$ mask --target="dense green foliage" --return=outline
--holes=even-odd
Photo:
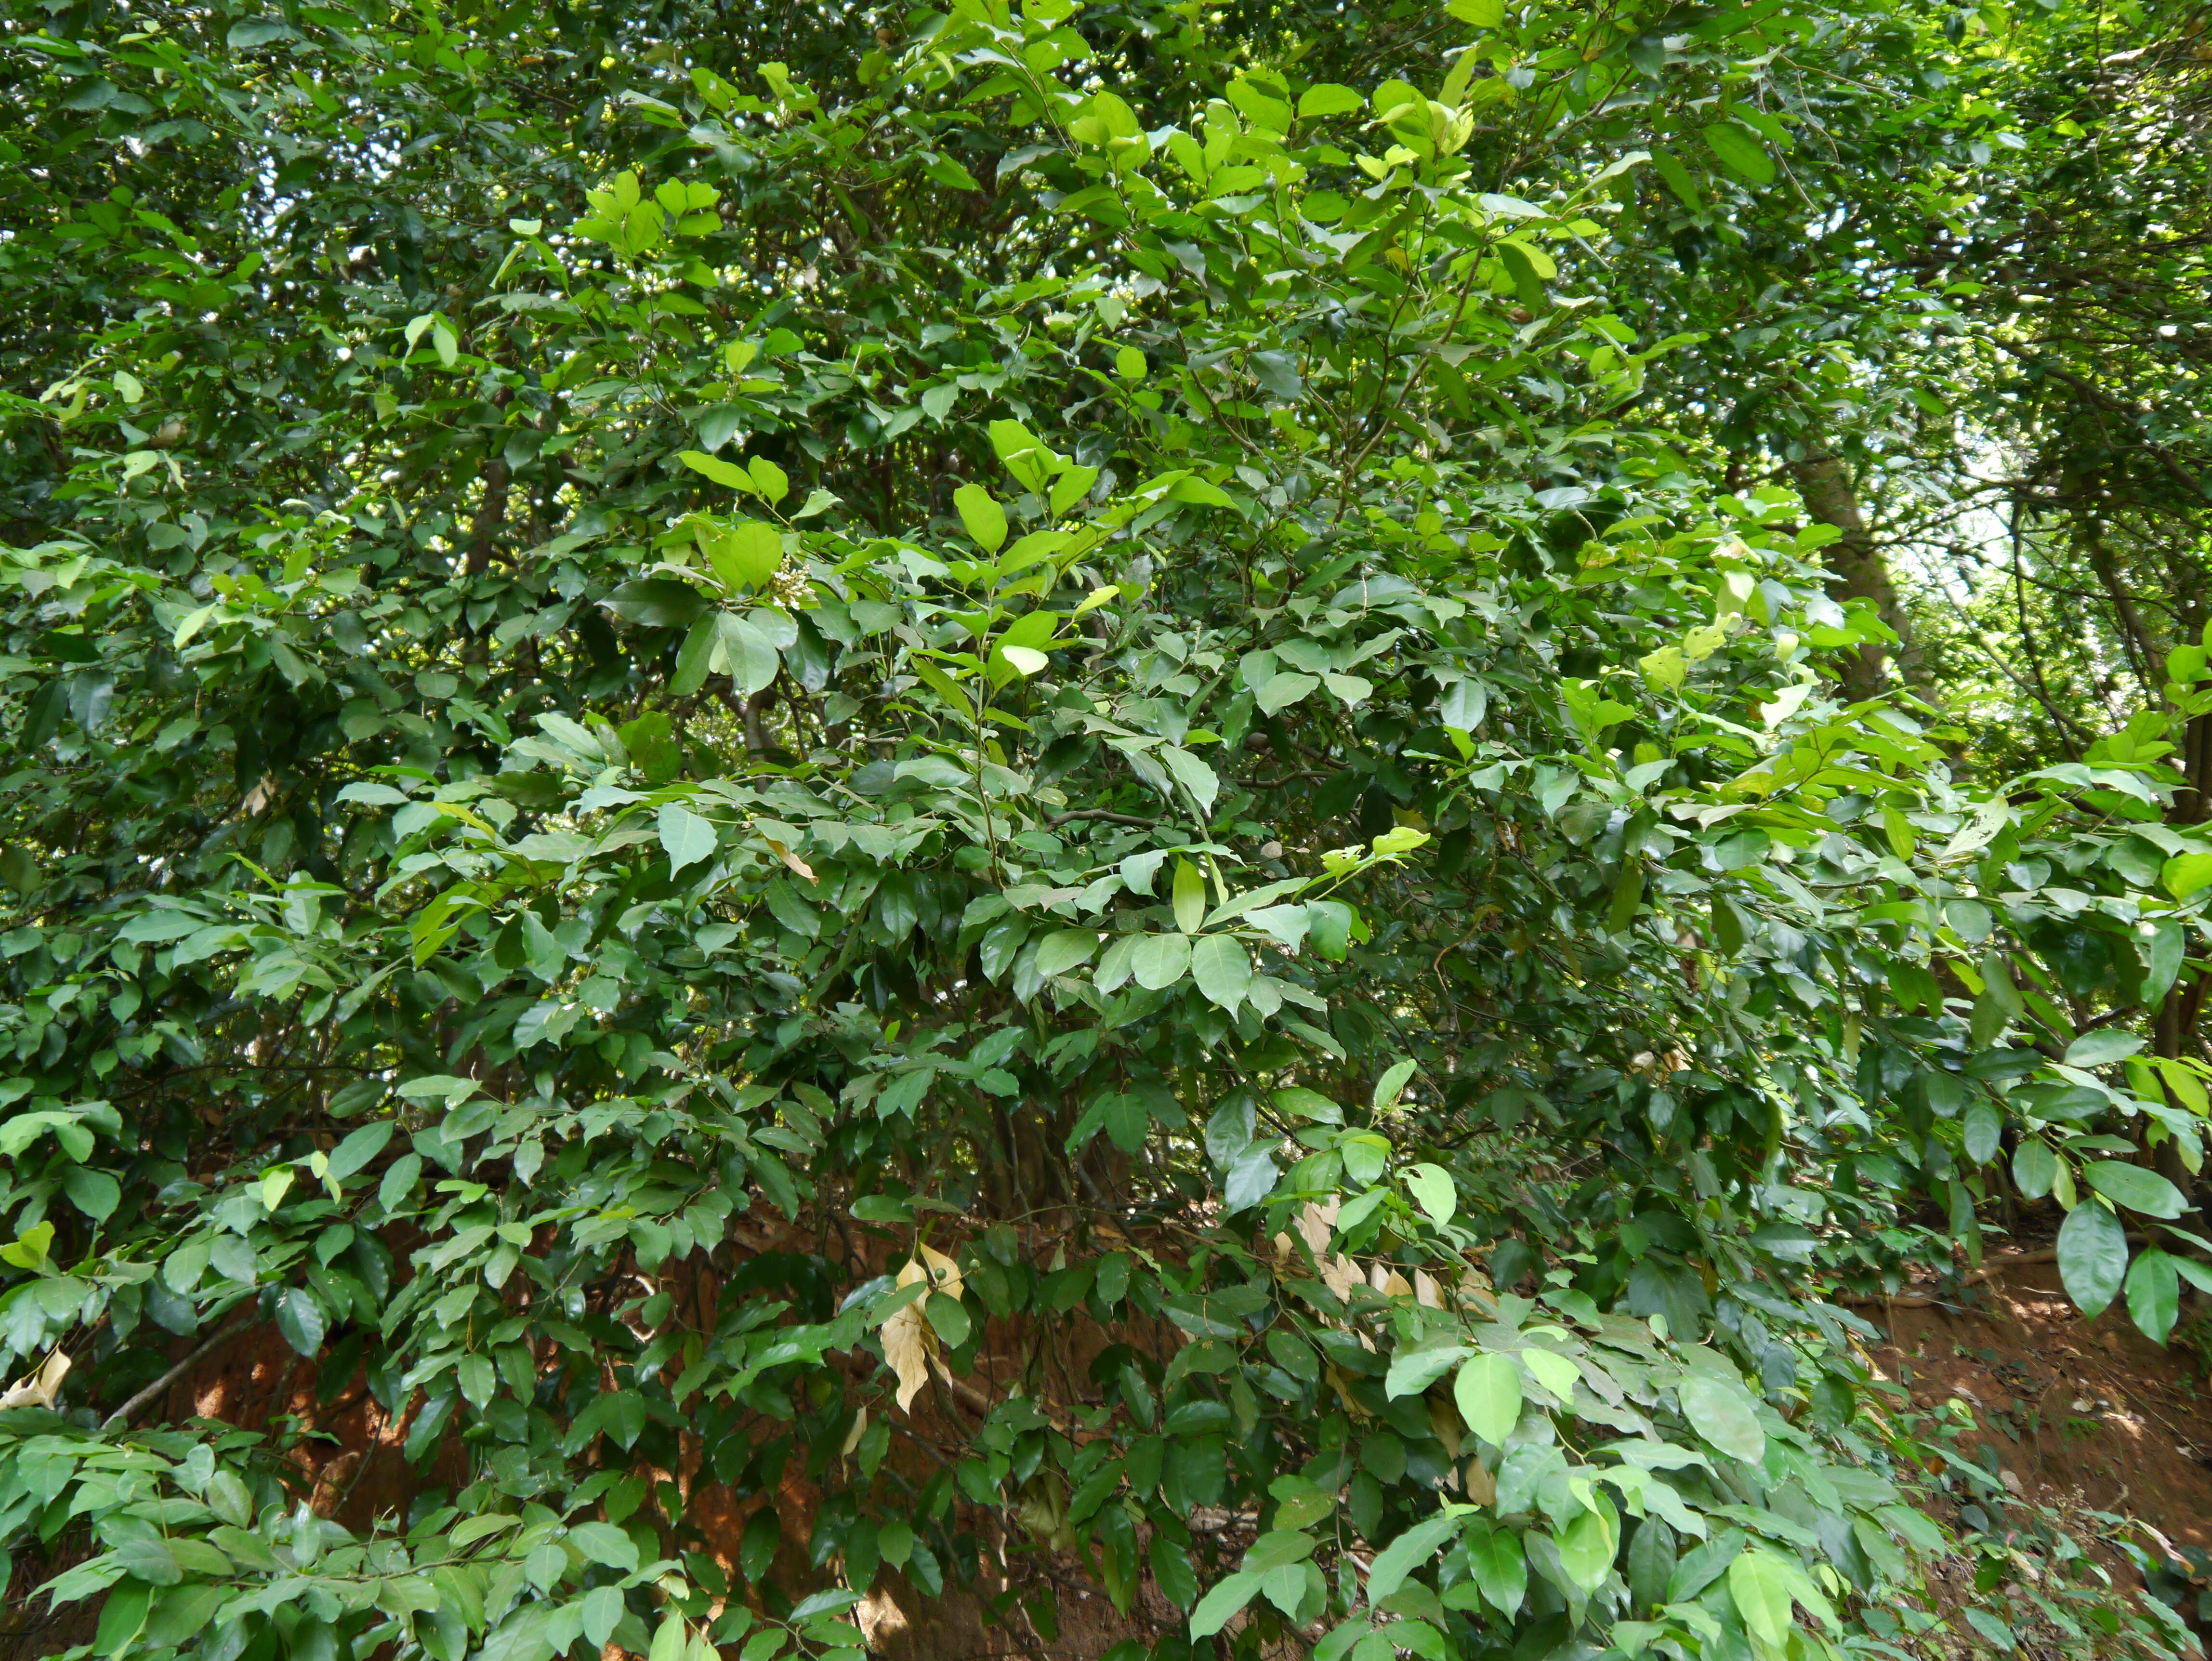
[[[2066,234],[2116,259],[2112,184],[2078,160],[2085,121],[2134,143],[2154,90],[2075,88],[2081,18],[1895,8],[1304,9],[962,1],[945,14],[682,9],[387,14],[368,1],[269,14],[71,7],[9,21],[0,145],[5,649],[0,1280],[0,1526],[17,1601],[99,1613],[52,1643],[105,1655],[535,1660],[612,1643],[659,1661],[858,1653],[864,1592],[979,1588],[992,1618],[1046,1646],[1070,1573],[1127,1618],[1125,1654],[1762,1657],[1910,1653],[2045,1622],[2087,1652],[2166,1655],[2187,1640],[2162,1606],[2105,1594],[2099,1571],[1964,1461],[1942,1505],[1834,1295],[1893,1288],[2054,1196],[2069,1291],[2165,1338],[2212,1244],[2191,1232],[2209,1068],[2194,1033],[2212,852],[2191,806],[2212,675],[2178,610],[2136,702],[2074,696],[2080,745],[1967,749],[1939,705],[1884,681],[1910,621],[1851,500],[1856,461],[1925,495],[1959,429],[2072,493],[2028,506],[2106,530],[2036,534],[2093,560],[2194,522],[2142,485],[2182,441],[2158,430],[2081,461],[2081,404],[2031,410],[1991,363],[2096,348],[2098,297],[2031,341],[2006,261],[2067,259],[2032,204],[2063,197]],[[301,1359],[316,1412],[239,1427],[173,1411],[200,1360],[264,1341]],[[314,1422],[365,1397],[411,1472],[404,1506],[363,1517],[322,1486]],[[1948,1539],[1929,1506],[1985,1542],[1963,1627],[1907,1597]],[[2142,404],[2194,417],[2155,301],[2134,289]],[[2136,181],[2175,203],[2197,174],[2179,143]]]

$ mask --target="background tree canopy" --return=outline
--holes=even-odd
[[[2206,417],[2208,35],[2191,8],[1815,0],[1697,6],[957,0],[951,8],[49,3],[0,21],[0,490],[5,931],[0,931],[0,1546],[23,1653],[324,1661],[967,1653],[1760,1660],[2012,1650],[2031,1628],[2079,1654],[2174,1655],[2195,1640],[1877,1386],[1850,1303],[2051,1226],[2068,1293],[2164,1341],[2212,1275],[2202,1189],[2212,725]],[[1962,1599],[1923,1597],[1928,1564],[1962,1549],[1977,1567]],[[279,1380],[258,1402],[221,1386],[238,1354]]]

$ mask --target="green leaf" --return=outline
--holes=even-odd
[[[2193,852],[2175,856],[2166,861],[2161,871],[2161,879],[2167,891],[2178,900],[2186,900],[2212,884],[2212,853]]]
[[[1547,255],[1526,240],[1510,237],[1497,244],[1496,252],[1515,285],[1521,303],[1533,310],[1544,308],[1547,300],[1545,285],[1548,278],[1547,273],[1556,276],[1556,266]]]
[[[639,1554],[634,1539],[624,1530],[607,1523],[586,1522],[570,1526],[567,1537],[590,1561],[628,1573],[639,1567]]]
[[[1607,933],[1621,934],[1631,928],[1641,906],[1645,879],[1642,866],[1632,860],[1624,864],[1614,886],[1608,908],[1607,924]]]
[[[2121,1287],[2130,1256],[2124,1230],[2118,1217],[2105,1206],[2086,1199],[2073,1208],[2062,1225],[2057,1240],[2057,1260],[2063,1287],[2085,1317],[2094,1317],[2108,1305]]]
[[[1462,1366],[1455,1382],[1454,1399],[1469,1430],[1484,1442],[1500,1446],[1519,1421],[1522,1401],[1520,1371],[1509,1356],[1487,1353],[1471,1359]]]
[[[1430,1220],[1441,1226],[1449,1221],[1456,1208],[1456,1187],[1449,1173],[1437,1165],[1425,1163],[1412,1165],[1404,1177],[1408,1189]]]
[[[1249,957],[1242,942],[1227,934],[1212,934],[1198,938],[1191,947],[1190,965],[1193,979],[1200,992],[1211,1001],[1234,1014],[1243,1002],[1253,977]]]
[[[1376,1555],[1369,1572],[1366,1595],[1370,1606],[1380,1604],[1397,1591],[1414,1569],[1427,1562],[1460,1525],[1457,1517],[1441,1515],[1426,1519],[1404,1532]]]
[[[2130,1266],[2124,1284],[2130,1315],[2138,1328],[2155,1342],[2163,1345],[2177,1322],[2179,1311],[2179,1273],[2174,1259],[2165,1252],[2154,1250],[2142,1252]]]
[[[1654,147],[1650,157],[1655,171],[1680,203],[1693,212],[1702,212],[1704,206],[1700,193],[1689,171],[1677,156],[1668,150]]]
[[[1562,1566],[1572,1581],[1585,1591],[1595,1591],[1611,1573],[1619,1548],[1619,1519],[1609,1500],[1601,1493],[1592,1492],[1593,1507],[1582,1512],[1558,1533],[1555,1542]]]
[[[1347,87],[1329,82],[1316,82],[1301,94],[1297,107],[1297,117],[1302,120],[1356,112],[1364,108],[1366,100],[1361,94]]]
[[[1097,932],[1087,929],[1062,929],[1045,937],[1041,942],[1032,965],[1036,974],[1042,979],[1066,974],[1089,961],[1099,945]]]
[[[2144,1167],[2113,1160],[2099,1160],[2085,1165],[2082,1173],[2090,1188],[2125,1208],[2155,1219],[2172,1220],[2181,1216],[2187,1206],[2183,1196],[2168,1179]]]
[[[116,1559],[131,1576],[156,1586],[171,1586],[179,1584],[183,1577],[180,1564],[167,1542],[155,1536],[138,1536],[120,1540],[115,1549]]]
[[[1384,1395],[1389,1400],[1420,1394],[1473,1351],[1462,1344],[1444,1344],[1418,1348],[1403,1345],[1394,1354],[1385,1377]]]
[[[1187,1550],[1164,1530],[1155,1531],[1147,1554],[1158,1588],[1176,1609],[1188,1610],[1198,1597],[1198,1582]]]
[[[1279,1175],[1269,1143],[1255,1141],[1239,1153],[1231,1165],[1223,1183],[1224,1204],[1228,1214],[1240,1212],[1267,1199],[1273,1189]]]
[[[649,578],[624,582],[613,589],[601,604],[621,620],[645,627],[676,629],[687,628],[708,611],[708,602],[698,591],[687,583],[667,578]]]
[[[939,155],[930,157],[924,164],[924,172],[934,181],[957,190],[973,192],[981,190],[981,184],[967,168],[953,157]]]
[[[1255,693],[1255,703],[1263,713],[1272,715],[1298,702],[1316,689],[1321,684],[1317,677],[1299,673],[1284,673],[1274,676]]]
[[[582,1631],[586,1642],[602,1650],[610,1640],[616,1627],[627,1610],[621,1591],[614,1585],[601,1585],[586,1593],[581,1603]]]
[[[1259,1591],[1263,1577],[1261,1573],[1241,1571],[1225,1577],[1206,1593],[1190,1616],[1189,1633],[1194,1640],[1206,1638],[1220,1631],[1231,1618],[1239,1613]]]
[[[387,1214],[396,1214],[404,1207],[421,1173],[422,1162],[420,1155],[409,1152],[402,1155],[387,1169],[379,1186],[378,1201],[380,1207]]]
[[[1192,946],[1188,937],[1182,934],[1153,934],[1142,936],[1132,952],[1131,967],[1136,983],[1148,990],[1161,990],[1176,984],[1190,967]]]
[[[1729,1594],[1747,1628],[1770,1649],[1780,1649],[1795,1624],[1790,1580],[1779,1561],[1765,1549],[1753,1548],[1736,1557],[1726,1573]]]
[[[1544,1390],[1563,1404],[1571,1403],[1574,1385],[1581,1377],[1580,1368],[1571,1359],[1552,1351],[1532,1346],[1520,1352],[1520,1360]]]
[[[2146,973],[2139,996],[2143,1006],[2154,1008],[2174,984],[2185,956],[2185,938],[2180,924],[2168,919],[2154,924],[2149,938],[2138,941]]]
[[[780,669],[777,650],[759,628],[749,619],[725,611],[716,618],[721,645],[728,660],[733,684],[748,694],[762,691],[774,682]]]
[[[312,1357],[320,1349],[326,1329],[325,1312],[310,1292],[297,1287],[287,1289],[277,1300],[276,1307],[276,1323],[281,1335],[299,1355]]]
[[[969,537],[988,553],[995,553],[1006,542],[1008,526],[1004,509],[982,486],[969,482],[960,486],[954,493],[955,507]]]
[[[1764,1458],[1766,1439],[1748,1393],[1741,1386],[1699,1372],[1685,1376],[1678,1388],[1684,1416],[1704,1440],[1727,1455],[1755,1464]]]
[[[481,1353],[471,1353],[464,1356],[457,1365],[456,1372],[463,1397],[479,1409],[489,1404],[496,1387],[496,1377],[491,1360]]]
[[[350,1133],[329,1153],[326,1169],[330,1176],[341,1181],[366,1167],[388,1145],[396,1128],[394,1122],[386,1120],[362,1125]]]
[[[1377,1081],[1371,1096],[1371,1105],[1378,1112],[1395,1105],[1404,1088],[1417,1069],[1417,1063],[1410,1059],[1401,1059],[1387,1068]]]
[[[1210,814],[1219,791],[1219,779],[1212,769],[1192,752],[1178,745],[1163,745],[1158,753],[1171,774],[1185,787],[1197,804],[1201,814]]]
[[[2094,1031],[2073,1041],[2064,1056],[2068,1065],[2087,1069],[2123,1060],[2144,1049],[2147,1040],[2141,1036],[2107,1027]]]
[[[757,520],[740,520],[726,529],[702,527],[698,539],[713,570],[728,589],[766,588],[782,563],[784,552],[781,536],[773,526]]]
[[[1310,941],[1316,955],[1328,961],[1341,962],[1348,956],[1351,932],[1357,917],[1351,906],[1339,901],[1310,901],[1305,905],[1310,922]]]
[[[1964,1149],[1969,1159],[1978,1165],[1987,1164],[2000,1149],[2003,1116],[1986,1095],[1978,1095],[1966,1108],[1961,1122]]]
[[[717,484],[750,494],[754,491],[753,481],[745,471],[732,463],[699,451],[683,451],[678,457],[685,465]]]
[[[663,710],[649,709],[615,730],[633,765],[638,769],[648,786],[656,788],[672,781],[683,769],[684,755],[670,718]],[[695,636],[709,628],[704,620],[694,628]],[[709,653],[714,637],[710,630],[705,634]],[[687,638],[685,655],[692,649]]]
[[[2051,1192],[2056,1174],[2057,1157],[2048,1144],[2039,1138],[2024,1138],[2015,1149],[2012,1166],[2014,1183],[2024,1198],[2040,1199]]]
[[[1470,1530],[1467,1543],[1469,1563],[1477,1587],[1485,1600],[1510,1619],[1518,1614],[1524,1601],[1528,1580],[1524,1551],[1519,1534],[1499,1526],[1487,1531]]]
[[[704,686],[712,666],[719,640],[718,613],[708,612],[693,624],[687,633],[667,688],[672,697],[687,698]]]
[[[1179,928],[1186,934],[1196,934],[1202,924],[1206,909],[1206,884],[1204,875],[1196,866],[1187,859],[1178,859],[1173,881],[1172,908]]]
[[[788,478],[784,471],[765,457],[755,456],[750,461],[748,469],[753,486],[761,496],[772,506],[784,499],[789,493]]]
[[[1776,175],[1776,166],[1760,140],[1736,123],[1723,121],[1706,125],[1703,133],[1709,148],[1729,170],[1750,183],[1765,186],[1772,182]]]
[[[134,1640],[143,1627],[152,1596],[153,1587],[145,1579],[130,1578],[118,1581],[104,1603],[91,1646],[93,1654],[105,1657],[118,1654]],[[158,1546],[158,1541],[143,1542]]]
[[[71,1165],[61,1171],[61,1185],[74,1208],[95,1223],[103,1222],[117,1210],[122,1191],[116,1179],[106,1172],[80,1165]]]
[[[678,803],[665,803],[659,810],[657,820],[658,838],[670,861],[672,875],[690,865],[708,860],[715,854],[719,842],[713,824]]]
[[[960,1300],[945,1293],[930,1293],[926,1302],[925,1311],[929,1325],[950,1348],[958,1348],[967,1342],[971,1331],[971,1322],[966,1309]]]

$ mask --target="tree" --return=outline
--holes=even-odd
[[[1820,1275],[1893,1285],[1922,1238],[1897,1207],[1930,1195],[1968,1245],[2002,1135],[2080,1189],[2065,1247],[2090,1305],[2128,1263],[2118,1207],[2170,1223],[2179,1192],[2088,1134],[2197,1069],[2136,1080],[2087,1005],[2147,1006],[2177,977],[2212,850],[2107,822],[2160,776],[2127,757],[2045,777],[2025,806],[1951,780],[1917,721],[1824,678],[1884,631],[1874,608],[1830,598],[1817,556],[1838,540],[1652,394],[1673,338],[1627,321],[1604,271],[1641,233],[1645,171],[1718,79],[1765,95],[1833,23],[1764,14],[1664,26],[1468,4],[1346,32],[1314,76],[1287,12],[1224,36],[1189,8],[783,17],[719,34],[687,15],[133,13],[14,32],[14,195],[35,207],[3,252],[22,339],[8,438],[11,1085],[3,1342],[31,1380],[0,1426],[0,1506],[51,1609],[97,1604],[96,1653],[494,1655],[855,1653],[861,1594],[975,1592],[991,1617],[1049,1642],[1057,1573],[1076,1564],[1152,1654],[1299,1640],[1342,1655],[1802,1652],[1918,1636],[1891,1606],[1943,1534],[1911,1506],[1918,1445],[1879,1404]],[[302,1377],[290,1425],[198,1422],[168,1394],[200,1357],[274,1333]],[[315,1428],[349,1411],[399,1445],[398,1500],[380,1515],[332,1506]],[[1750,100],[1700,130],[1719,163],[1756,181],[1773,119]],[[1993,900],[2048,836],[2069,880],[2100,858],[2113,903],[2085,910],[2039,878]],[[2153,1326],[2193,1261],[2155,1251],[2130,1283]],[[2122,1603],[2106,1629],[2134,1653],[2169,1653],[2179,1628]],[[2013,977],[2081,966],[2078,1018]],[[2067,1037],[2063,1060],[2003,1039],[2015,1019]],[[2154,1121],[2192,1150],[2203,1091]]]

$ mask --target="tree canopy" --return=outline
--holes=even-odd
[[[614,1646],[658,1661],[860,1656],[865,1621],[966,1596],[998,1651],[1053,1653],[1079,1589],[1107,1604],[1115,1659],[1910,1656],[2057,1631],[2081,1654],[2175,1655],[2195,1640],[1884,1390],[1858,1305],[2050,1216],[2068,1293],[2164,1342],[2212,1274],[2202,1201],[2212,624],[2205,571],[2205,50],[2182,6],[1161,3],[439,8],[77,3],[0,23],[2,729],[0,1041],[0,1545],[40,1654],[535,1661]],[[236,1351],[278,1380],[257,1414],[196,1384]],[[1963,1604],[1925,1597],[1927,1565],[1961,1549],[1978,1566]]]

